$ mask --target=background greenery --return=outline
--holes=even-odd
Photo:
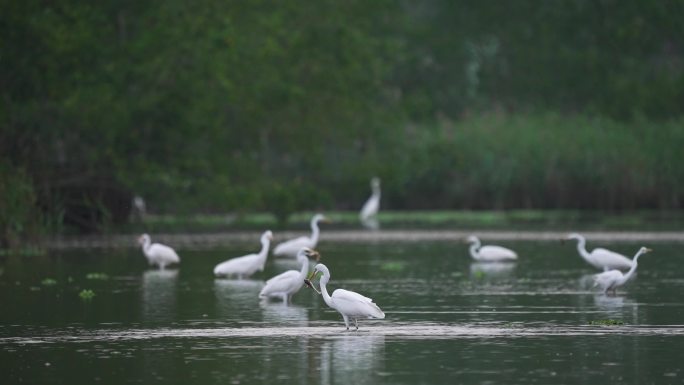
[[[158,213],[271,211],[281,218],[299,209],[357,209],[368,194],[368,179],[375,174],[383,178],[383,205],[395,209],[454,209],[569,208],[618,210],[633,209],[679,209],[684,201],[684,173],[682,169],[684,84],[684,4],[680,1],[595,0],[591,1],[294,1],[66,1],[54,2],[0,0],[0,175],[2,239],[6,242],[33,227],[64,221],[84,229],[98,229],[101,222],[124,222],[132,193],[145,196],[149,209]]]

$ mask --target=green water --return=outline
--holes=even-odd
[[[61,252],[40,257],[7,257],[0,260],[0,365],[4,384],[125,384],[129,383],[216,384],[336,384],[555,383],[562,384],[599,383],[621,384],[680,383],[684,380],[681,347],[684,342],[684,257],[681,244],[651,243],[654,252],[641,258],[637,277],[613,297],[597,294],[591,286],[592,269],[579,258],[573,246],[549,242],[497,242],[518,250],[520,261],[506,266],[471,263],[464,245],[455,242],[388,244],[319,244],[321,253],[332,274],[330,287],[354,290],[373,298],[387,314],[386,320],[361,320],[359,332],[346,332],[340,315],[323,304],[322,298],[304,287],[289,306],[260,302],[256,297],[266,278],[297,266],[292,260],[268,260],[266,271],[244,281],[213,279],[212,266],[226,258],[252,252],[259,244],[253,245],[237,245],[231,249],[204,251],[180,250],[182,265],[166,271],[149,270],[139,250]],[[631,256],[641,243],[603,243]],[[82,289],[92,289],[96,296],[88,302],[78,297]],[[593,325],[598,320],[615,320],[623,324],[614,326]],[[87,273],[105,273],[107,279],[86,279]]]

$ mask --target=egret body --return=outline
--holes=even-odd
[[[240,279],[249,277],[257,271],[263,271],[268,254],[270,243],[273,236],[271,230],[266,230],[261,237],[261,242],[262,248],[258,254],[251,254],[227,260],[215,266],[214,271],[214,275],[219,276],[235,276]]]
[[[274,248],[274,255],[279,256],[296,256],[297,254],[302,248],[307,247],[311,249],[315,249],[319,238],[320,231],[318,223],[327,220],[323,214],[316,214],[311,220],[310,224],[311,226],[312,232],[310,237],[303,236],[286,241],[279,244]]]
[[[605,271],[614,269],[625,270],[630,269],[632,265],[632,261],[624,255],[602,248],[596,248],[589,253],[586,248],[586,239],[581,235],[577,233],[571,233],[564,240],[577,240],[577,250],[581,257],[588,263],[598,269],[604,270]]]
[[[632,276],[635,272],[638,266],[637,261],[640,256],[651,251],[652,250],[645,247],[641,247],[632,259],[630,268],[627,273],[623,274],[620,270],[615,269],[603,272],[594,276],[594,286],[600,286],[604,293],[611,291],[615,294],[617,287],[624,285]]]
[[[168,265],[180,262],[180,258],[173,248],[159,243],[152,243],[149,234],[143,234],[138,239],[139,244],[141,244],[143,252],[150,265],[157,265],[163,270]]]
[[[371,299],[355,292],[342,289],[337,289],[329,296],[326,286],[330,279],[330,273],[327,267],[322,264],[317,264],[310,278],[311,280],[317,273],[321,273],[320,284],[321,293],[326,304],[330,307],[338,311],[342,316],[347,330],[349,330],[349,321],[353,320],[357,331],[358,329],[358,318],[368,318],[385,319],[385,314]]]
[[[297,261],[302,265],[300,271],[294,270],[287,271],[275,276],[267,281],[259,294],[260,298],[282,298],[284,303],[288,303],[294,294],[298,292],[304,284],[306,278],[309,270],[309,257],[318,261],[320,255],[316,251],[304,246],[297,254]]]
[[[475,236],[471,236],[466,240],[470,245],[469,251],[472,258],[477,261],[484,262],[497,262],[514,261],[518,258],[515,252],[507,248],[492,245],[482,246],[480,240]]]
[[[372,217],[376,217],[379,210],[381,194],[380,183],[380,178],[374,177],[371,181],[371,185],[372,193],[362,208],[359,215],[361,221],[364,222],[368,221]]]

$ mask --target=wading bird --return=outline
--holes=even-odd
[[[631,266],[628,272],[624,274],[619,270],[616,269],[603,272],[594,276],[594,287],[600,286],[604,293],[611,291],[616,295],[616,288],[623,285],[632,277],[638,266],[637,261],[640,255],[653,251],[645,247],[641,247],[631,261]]]
[[[272,231],[268,230],[261,235],[261,242],[262,248],[258,254],[251,254],[231,259],[228,260],[217,265],[214,269],[214,275],[219,276],[235,276],[240,279],[249,277],[257,271],[263,271],[268,254],[270,243],[273,237]]]
[[[294,294],[298,292],[304,284],[306,278],[309,270],[309,258],[314,259],[317,261],[320,259],[319,253],[309,248],[304,247],[297,253],[297,260],[302,266],[300,271],[294,270],[287,271],[275,276],[268,280],[260,292],[258,297],[265,298],[282,298],[284,303],[288,303]]]
[[[602,248],[595,248],[590,254],[586,248],[586,239],[581,235],[577,233],[571,233],[563,240],[578,240],[577,249],[581,257],[588,263],[597,268],[605,271],[613,269],[625,270],[631,268],[632,264],[632,261],[624,255]]]
[[[380,183],[380,178],[374,177],[371,181],[371,185],[372,193],[362,208],[359,215],[361,222],[367,222],[371,217],[375,217],[379,211],[381,194]]]
[[[316,214],[310,222],[312,231],[311,237],[303,236],[280,243],[274,249],[274,256],[290,256],[294,258],[301,248],[306,247],[314,250],[318,241],[320,231],[319,226],[319,222],[328,222],[327,218],[321,214]]]
[[[355,292],[342,289],[336,289],[331,296],[328,293],[326,286],[330,278],[330,273],[327,267],[322,264],[317,264],[309,278],[304,282],[310,287],[323,296],[324,300],[328,306],[336,310],[342,315],[347,330],[349,330],[349,319],[353,320],[357,331],[358,329],[358,318],[369,318],[384,319],[385,315],[379,307],[374,303],[372,299],[359,294]],[[322,274],[319,284],[321,291],[316,290],[311,281],[318,273]]]
[[[179,263],[180,259],[175,250],[168,246],[157,243],[151,243],[150,236],[147,234],[142,234],[138,239],[138,243],[142,246],[142,250],[150,265],[157,265],[163,270],[168,265],[175,263]]]
[[[496,262],[513,261],[517,260],[517,254],[512,250],[499,246],[482,246],[480,241],[476,236],[472,235],[467,238],[467,243],[471,244],[469,249],[471,257],[476,261],[485,262]]]

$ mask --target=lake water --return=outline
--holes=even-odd
[[[0,364],[4,384],[126,384],[130,383],[201,384],[426,384],[461,383],[482,384],[505,383],[574,384],[587,383],[636,384],[683,383],[684,373],[681,354],[684,343],[684,256],[681,243],[644,244],[655,251],[641,258],[637,277],[614,296],[604,296],[591,287],[591,274],[596,272],[579,258],[574,245],[546,241],[496,242],[519,251],[519,262],[502,266],[472,263],[465,245],[458,242],[349,243],[322,242],[318,249],[331,272],[330,288],[347,288],[373,298],[386,314],[386,320],[361,320],[359,332],[346,332],[340,315],[326,306],[321,297],[304,287],[290,305],[262,302],[256,297],[266,278],[296,266],[293,260],[269,259],[265,272],[243,281],[214,279],[211,268],[222,260],[257,250],[257,236],[253,242],[214,250],[180,250],[182,265],[165,271],[149,269],[139,249],[59,251],[40,257],[6,257],[0,261]],[[642,243],[603,243],[599,244],[632,256]],[[82,289],[92,289],[96,296],[87,302],[78,297]],[[598,320],[615,320],[623,324],[612,326],[594,325]],[[109,279],[87,279],[89,273],[105,273]]]

